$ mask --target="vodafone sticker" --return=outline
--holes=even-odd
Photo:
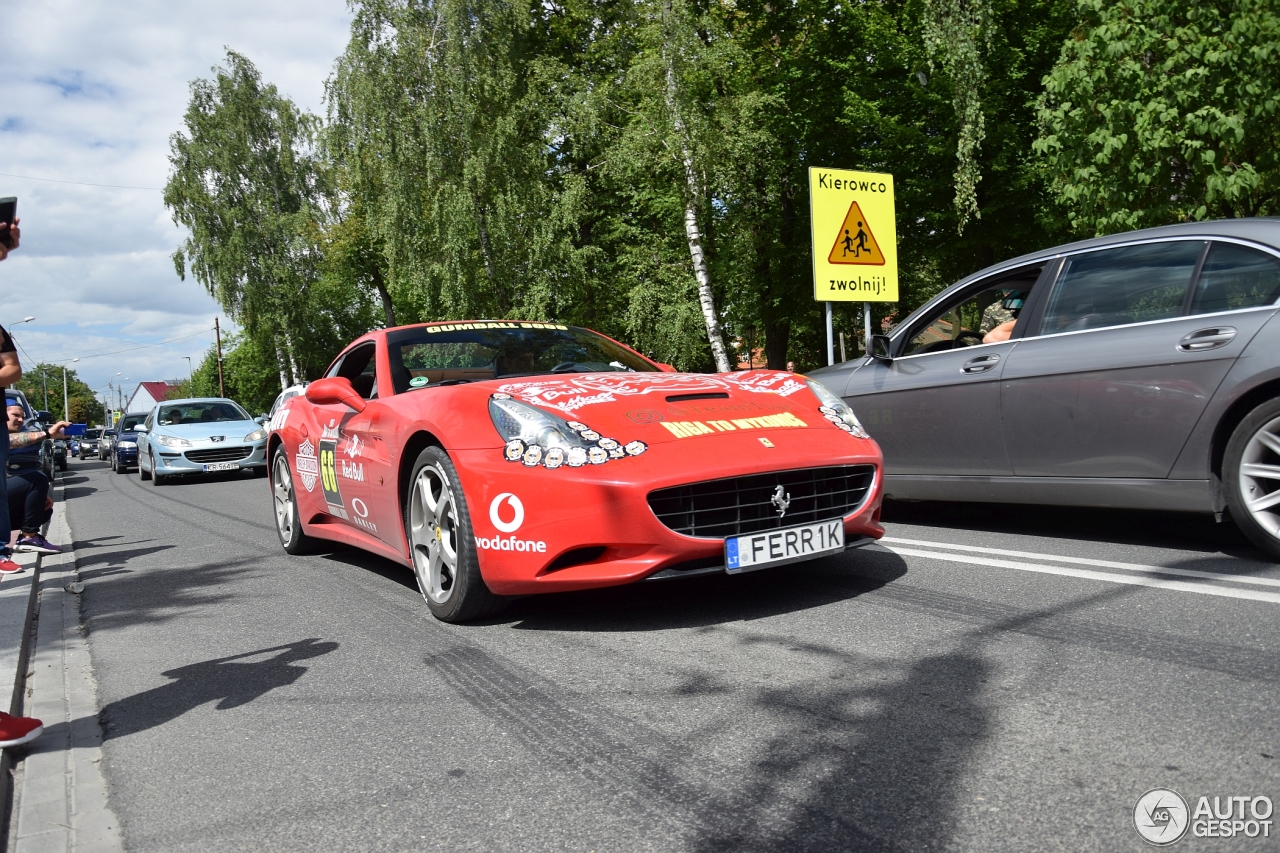
[[[519,498],[511,493],[501,493],[492,502],[489,509],[489,516],[494,528],[503,533],[512,533],[519,529],[524,521],[525,513],[523,505]],[[511,515],[510,520],[503,520],[504,513],[503,508],[503,503],[509,503],[511,507]]]

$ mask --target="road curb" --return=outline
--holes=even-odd
[[[85,853],[117,853],[123,849],[118,820],[108,805],[105,780],[100,769],[103,736],[98,718],[97,693],[87,638],[80,626],[79,596],[63,590],[67,584],[78,581],[77,562],[60,484],[54,514],[49,527],[52,541],[65,544],[62,554],[44,556],[35,585],[38,589],[34,654],[28,669],[32,673],[25,712],[44,721],[44,733],[28,746],[14,793],[10,835],[13,853],[43,853],[47,851],[81,851]]]
[[[31,651],[34,644],[34,623],[38,606],[38,579],[41,562],[39,554],[15,553],[12,559],[30,570],[18,575],[10,575],[0,578],[0,699],[7,695],[9,703],[3,708],[12,714],[21,715],[25,698],[26,679]],[[14,750],[0,750],[0,803],[4,807],[3,838],[9,838],[11,828],[15,759]]]

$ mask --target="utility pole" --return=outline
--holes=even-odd
[[[219,318],[215,317],[215,329],[217,344],[217,359],[219,387],[220,396],[225,397],[225,389],[223,375],[223,364],[220,334],[220,323]]]

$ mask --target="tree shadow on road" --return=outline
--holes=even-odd
[[[256,570],[260,563],[258,556],[232,560],[222,559],[209,563],[161,568],[150,567],[144,572],[135,573],[127,567],[127,559],[112,559],[113,553],[103,551],[101,562],[109,567],[82,573],[81,577],[95,582],[87,584],[81,599],[82,619],[90,633],[149,623],[156,624],[185,616],[193,609],[221,603],[236,596],[231,583],[239,576]],[[152,549],[141,549],[132,557],[144,556]]]
[[[971,646],[917,660],[904,672],[895,664],[820,646],[796,649],[798,673],[808,674],[780,687],[735,687],[729,707],[680,738],[659,734],[644,722],[619,715],[589,694],[565,695],[561,685],[471,647],[444,650],[427,661],[468,704],[512,735],[537,761],[540,771],[575,777],[584,792],[627,812],[670,848],[698,851],[908,851],[946,848],[959,824],[967,775],[992,730],[991,712],[982,695],[992,669]],[[755,757],[744,766],[715,757],[723,750],[727,756],[748,750]],[[681,702],[683,687],[673,696],[652,695],[654,702]],[[792,643],[784,638],[760,638],[758,642]]]
[[[737,797],[739,813],[721,818],[699,833],[690,846],[694,851],[902,851],[946,848],[959,822],[960,799],[969,765],[991,732],[990,714],[980,696],[992,670],[974,651],[960,650],[918,660],[901,678],[870,664],[827,675],[841,680],[828,689],[813,683],[763,691],[748,713],[766,715],[776,733],[758,753]]]
[[[298,666],[297,662],[324,655],[338,649],[338,642],[310,638],[291,643],[188,665],[161,673],[174,681],[106,705],[99,714],[108,740],[122,738],[166,723],[206,703],[216,701],[215,710],[233,709],[253,701],[274,689],[292,684],[308,671],[308,667]],[[266,660],[247,662],[243,659],[274,653]]]

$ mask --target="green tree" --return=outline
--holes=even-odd
[[[1273,215],[1280,211],[1280,91],[1274,75],[1280,52],[1280,11],[1271,0],[1220,0],[1184,4],[1170,0],[1080,0],[1084,22],[1062,48],[1061,60],[1046,78],[1039,113],[1042,132],[1035,144],[1052,176],[1054,192],[1077,230],[1102,234],[1153,225],[1210,218]]]
[[[191,102],[185,116],[186,132],[171,136],[171,173],[164,195],[175,222],[190,229],[190,235],[173,258],[180,277],[189,269],[239,324],[264,345],[260,354],[275,370],[281,387],[304,380],[315,367],[310,354],[317,348],[329,355],[342,345],[348,327],[369,316],[368,294],[356,287],[316,294],[321,277],[323,232],[332,198],[328,174],[315,148],[320,120],[304,112],[264,82],[250,61],[234,51],[227,51],[227,68],[215,68],[215,79],[193,81]]]
[[[53,412],[58,419],[67,419],[73,422],[84,422],[85,415],[96,408],[100,417],[101,407],[96,403],[93,390],[80,379],[74,369],[68,368],[66,372],[66,392],[71,413],[79,418],[67,418],[63,408],[64,392],[62,365],[39,363],[33,367],[24,368],[23,376],[17,385],[34,408]]]
[[[544,318],[559,291],[581,274],[546,176],[549,164],[545,118],[538,113],[539,100],[527,98],[530,19],[527,7],[507,0],[366,0],[356,5],[352,36],[328,86],[330,117],[329,146],[348,174],[347,196],[353,218],[362,218],[367,245],[382,258],[373,268],[385,271],[384,285],[403,319],[493,316]]]
[[[855,4],[826,0],[707,2],[703,0],[562,0],[522,4],[508,0],[367,0],[356,5],[352,37],[328,85],[330,125],[326,137],[342,217],[325,225],[325,275],[335,286],[388,295],[397,321],[495,315],[555,318],[600,329],[685,370],[724,367],[721,346],[736,339],[764,347],[769,366],[823,364],[821,309],[812,299],[807,169],[828,166],[893,172],[897,179],[903,301],[876,311],[903,315],[953,279],[998,260],[1055,242],[1066,225],[1046,193],[1045,171],[1031,153],[1040,85],[1076,20],[1074,0],[983,0],[981,6],[940,0],[876,0]],[[837,329],[860,332],[852,306],[836,306]]]
[[[273,346],[270,340],[257,339],[245,333],[226,336],[223,341],[223,378],[227,397],[239,403],[254,416],[266,412],[281,390],[274,364]],[[191,378],[171,395],[171,399],[181,397],[220,397],[219,389],[216,347],[211,347],[202,361],[192,372]]]

